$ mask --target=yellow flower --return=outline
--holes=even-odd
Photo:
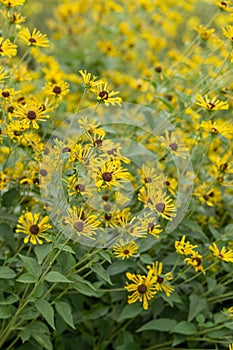
[[[174,290],[174,287],[170,285],[168,281],[170,281],[173,277],[171,272],[165,273],[167,274],[162,274],[163,264],[164,263],[160,262],[156,261],[152,266],[148,266],[149,271],[152,271],[154,276],[156,277],[156,287],[158,291],[164,291],[168,297],[170,296],[171,292],[175,291]]]
[[[49,218],[50,217],[46,216],[40,220],[39,219],[40,215],[38,213],[32,214],[31,212],[27,212],[27,213],[21,215],[18,221],[16,232],[18,233],[21,232],[27,235],[24,239],[24,243],[28,243],[29,241],[33,244],[37,243],[42,244],[43,242],[41,238],[46,240],[47,242],[51,241],[45,236],[47,230],[52,227],[49,223],[48,225]]]
[[[91,88],[91,91],[94,92],[97,97],[97,101],[99,102],[103,102],[106,106],[113,105],[117,105],[121,106],[122,100],[122,98],[120,97],[114,97],[120,92],[116,91],[118,92],[111,91],[111,93],[107,88],[107,83],[103,84],[99,84],[93,88]]]
[[[231,249],[227,251],[226,247],[222,247],[221,252],[219,249],[216,244],[217,243],[212,243],[212,244],[209,248],[213,253],[213,255],[222,260],[226,262],[233,262],[233,250],[231,250]]]
[[[206,273],[202,264],[202,255],[201,255],[196,251],[194,251],[191,253],[191,257],[187,258],[184,259],[184,263],[185,262],[189,265],[193,266],[195,271],[196,272],[200,271],[204,274],[206,274]]]
[[[120,162],[118,161],[109,161],[102,163],[104,164],[99,167],[99,169],[94,169],[94,173],[92,173],[93,178],[95,176],[96,186],[99,191],[102,188],[107,188],[111,189],[113,185],[114,186],[119,187],[117,186],[122,187],[121,181],[122,182],[124,182],[128,180],[130,176],[130,174],[127,170],[122,167]]]
[[[125,232],[131,236],[136,237],[143,237],[147,234],[146,233],[145,227],[141,226],[137,220],[136,216],[134,216],[132,217],[130,210],[130,208],[124,208],[122,211],[117,213],[117,218],[118,226],[117,226],[119,230],[121,229]]]
[[[198,247],[197,245],[191,245],[189,241],[185,242],[185,235],[183,235],[181,240],[179,241],[175,241],[175,246],[177,253],[181,254],[182,255],[189,255],[193,253],[194,251],[192,250]]]
[[[149,186],[146,190],[145,187],[144,187],[139,190],[138,200],[143,202],[146,207],[147,207],[154,212],[157,212],[158,215],[168,220],[172,220],[173,219],[171,218],[176,216],[176,209],[172,199],[166,194],[164,194],[159,190],[155,188],[149,188]]]
[[[8,8],[14,7],[16,6],[23,5],[25,2],[25,0],[0,0],[0,2]]]
[[[24,22],[25,22],[26,18],[27,17],[22,16],[21,14],[14,11],[13,14],[9,11],[5,10],[1,10],[0,12],[4,18],[8,20],[9,22],[9,24],[20,24]]]
[[[171,153],[172,154],[178,157],[180,157],[184,159],[187,158],[188,154],[188,150],[187,148],[180,138],[175,132],[171,132],[170,136],[167,130],[165,132],[165,136],[163,137],[162,135],[160,138],[161,143],[162,141],[162,145],[167,147]]]
[[[220,9],[224,11],[233,12],[233,8],[228,6],[231,5],[231,1],[227,0],[223,0],[225,1],[217,1],[217,5]]]
[[[148,301],[152,299],[155,295],[157,292],[156,281],[156,277],[152,275],[154,274],[152,270],[150,270],[147,275],[148,276],[138,274],[136,275],[129,272],[126,273],[126,277],[131,281],[134,283],[128,284],[124,287],[129,292],[133,292],[133,294],[129,295],[128,298],[128,303],[131,304],[137,301],[141,302],[143,306],[144,310],[148,310]]]
[[[0,38],[0,55],[2,56],[6,56],[11,57],[16,55],[17,53],[17,45],[13,44],[9,39],[4,40],[1,36]]]
[[[226,310],[228,311],[226,311],[229,317],[233,317],[233,306],[230,307]]]
[[[158,182],[159,175],[157,171],[158,170],[154,168],[153,165],[150,166],[143,164],[142,168],[139,171],[142,183],[146,185],[147,184],[152,184],[156,186],[156,185]]]
[[[204,99],[199,93],[196,97],[196,104],[210,111],[222,110],[226,110],[229,108],[229,104],[226,102],[218,100],[215,96],[213,99],[211,99],[207,96],[209,95],[205,95]]]
[[[138,247],[137,243],[134,242],[124,243],[125,242],[121,239],[118,244],[113,247],[113,251],[115,255],[117,258],[121,258],[123,260],[132,256],[138,252]]]
[[[233,344],[232,344],[230,345],[229,346],[229,350],[233,350]]]
[[[85,88],[94,88],[99,85],[103,83],[103,81],[101,79],[97,80],[96,81],[97,77],[98,76],[93,75],[92,77],[90,72],[88,74],[86,70],[82,71],[84,70],[79,70],[79,72],[81,75],[83,79],[83,81]]]
[[[198,197],[201,203],[207,204],[207,205],[212,207],[220,202],[222,198],[222,193],[220,189],[213,185],[209,190],[210,185],[206,183],[202,183],[201,185],[194,189],[193,195]]]
[[[225,30],[224,26],[223,28],[222,26],[222,30],[225,37],[227,37],[233,44],[233,26],[229,25],[227,25]]]
[[[75,236],[85,236],[94,239],[94,238],[90,237],[94,235],[97,228],[100,224],[101,223],[97,220],[97,216],[89,213],[90,212],[85,213],[83,208],[78,208],[74,206],[73,207],[68,209],[68,216],[63,219],[64,223],[69,225],[75,233]]]
[[[69,85],[67,82],[63,81],[60,81],[55,83],[49,82],[47,83],[44,88],[46,94],[50,96],[53,96],[59,99],[60,99],[65,96],[69,94],[70,90],[69,89]]]
[[[195,29],[202,39],[206,41],[210,39],[215,31],[215,29],[207,29],[205,26],[201,25],[200,25],[195,28]]]
[[[48,112],[44,104],[42,104],[32,99],[30,101],[29,99],[25,105],[17,105],[14,110],[13,115],[21,121],[23,127],[29,128],[31,124],[34,129],[38,129],[39,128],[38,121],[45,121],[50,116],[45,114]]]
[[[161,225],[157,224],[153,216],[150,216],[146,217],[146,216],[143,218],[139,218],[140,224],[140,226],[144,229],[146,233],[151,235],[157,238],[159,238],[159,234],[163,231],[160,226]]]
[[[0,83],[3,83],[5,79],[9,77],[7,74],[8,73],[4,71],[4,67],[2,66],[0,66]]]
[[[231,137],[233,134],[233,128],[232,124],[231,124],[226,121],[219,119],[218,120],[212,121],[203,121],[201,124],[201,128],[202,126],[203,130],[207,131],[213,135],[218,135],[218,134],[222,135],[226,137]]]
[[[4,102],[5,101],[9,101],[14,98],[14,96],[18,94],[19,92],[20,94],[20,91],[16,91],[12,88],[3,88],[5,89],[0,89],[0,95]]]
[[[28,28],[25,28],[19,32],[19,37],[26,42],[27,42],[28,46],[49,47],[49,41],[46,34],[42,34],[40,31],[35,28],[33,30],[31,34]]]

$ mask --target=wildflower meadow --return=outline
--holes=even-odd
[[[136,0],[77,0],[0,0],[0,192],[0,348],[4,350],[157,350],[186,349],[233,350],[233,69],[233,2],[209,0]]]

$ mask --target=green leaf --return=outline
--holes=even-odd
[[[60,272],[54,271],[49,272],[45,277],[45,280],[49,282],[56,283],[72,283],[72,281],[68,279],[62,274]]]
[[[34,339],[43,347],[41,348],[45,348],[47,350],[53,350],[53,348],[52,344],[50,340],[50,336],[43,333],[33,333],[31,334]]]
[[[23,274],[17,278],[16,282],[17,280],[17,282],[26,283],[35,283],[37,280],[33,275],[29,273],[24,273],[26,274]]]
[[[67,245],[63,246],[63,244],[60,244],[56,245],[57,250],[58,249],[62,249],[60,250],[68,252],[72,254],[76,254],[74,250],[69,246]]]
[[[186,335],[190,335],[195,334],[197,330],[195,325],[186,321],[181,321],[174,327],[173,332],[173,333],[177,333]]]
[[[37,309],[42,315],[51,327],[55,330],[54,319],[54,311],[52,307],[48,301],[41,299],[39,299],[34,302]]]
[[[0,305],[9,305],[13,304],[19,300],[19,297],[16,295],[11,295],[9,296],[8,296],[6,300],[4,300],[0,301]]]
[[[177,323],[175,320],[164,318],[160,318],[162,319],[158,319],[150,321],[145,324],[137,330],[137,332],[141,332],[147,330],[154,330],[168,332],[172,332]]]
[[[106,251],[103,251],[99,252],[99,255],[111,264],[112,260],[111,262],[111,253]]]
[[[203,309],[207,307],[207,304],[205,300],[200,298],[200,297],[194,294],[193,294],[189,296],[190,302],[188,318],[188,322],[192,321]]]
[[[15,240],[13,231],[9,225],[5,223],[1,223],[3,224],[0,224],[0,236],[3,237],[4,237],[6,245],[9,245],[14,251],[15,247]],[[17,219],[14,223],[15,224],[17,223]],[[1,214],[1,219],[2,217],[2,212]],[[10,220],[9,218],[6,220]]]
[[[140,255],[140,259],[143,264],[152,264],[153,262],[153,260],[149,254],[145,253]]]
[[[39,315],[39,313],[34,304],[32,306],[28,306],[24,308],[20,315],[20,318],[24,320],[33,320],[37,319],[37,318]]]
[[[95,265],[91,267],[92,271],[93,271],[98,275],[104,280],[110,284],[112,285],[113,284],[110,278],[110,276],[108,272],[100,265]]]
[[[0,279],[11,279],[15,277],[16,275],[15,271],[11,269],[8,267],[3,266],[1,267],[0,268]]]
[[[192,236],[194,237],[194,234],[198,239],[198,237],[202,237],[206,242],[209,241],[207,236],[205,234],[202,229],[198,224],[193,221],[189,219],[184,219],[181,224],[188,228],[193,232]]]
[[[41,264],[47,256],[51,250],[52,248],[52,244],[48,243],[49,244],[37,245],[35,248],[35,253],[39,264]]]
[[[85,280],[81,277],[80,276],[76,276],[76,280],[74,285],[73,288],[77,290],[80,293],[85,295],[90,296],[98,297],[98,295],[95,288],[94,288],[90,282]]]
[[[0,319],[6,319],[12,316],[10,311],[9,307],[4,305],[0,305]]]
[[[5,192],[2,196],[2,202],[3,206],[8,208],[11,207],[15,207],[18,203],[19,195],[19,191],[15,189],[10,189],[9,191]]]
[[[20,331],[19,334],[20,337],[23,343],[28,340],[29,340],[30,336],[31,336],[29,331],[25,329],[24,329]]]
[[[75,329],[74,322],[73,323],[73,318],[71,306],[67,303],[65,302],[59,301],[55,303],[55,307],[58,313],[62,318],[71,328]]]
[[[41,268],[37,261],[33,258],[27,257],[23,255],[19,254],[20,257],[23,262],[25,267],[28,272],[36,278],[38,278],[40,274],[41,270]]]
[[[163,98],[158,96],[154,96],[154,98],[162,102],[163,102],[164,105],[169,108],[170,112],[171,111],[175,108],[168,102],[169,101]]]
[[[186,337],[184,335],[178,334],[174,334],[173,341],[172,345],[173,347],[181,343],[185,340]]]
[[[129,268],[134,268],[135,266],[135,262],[129,260],[125,261],[123,261],[119,260],[121,261],[116,261],[111,264],[107,269],[107,272],[108,270],[110,276],[113,276],[129,270]]]
[[[143,310],[140,304],[134,303],[135,304],[130,304],[125,306],[121,312],[121,313],[119,317],[118,322],[121,322],[122,320],[129,319],[133,318],[139,315]]]

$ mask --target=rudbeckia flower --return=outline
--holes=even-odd
[[[28,212],[22,215],[21,215],[18,221],[16,232],[18,233],[21,232],[27,235],[24,239],[24,243],[28,243],[29,242],[33,244],[39,243],[39,245],[43,243],[42,239],[45,239],[47,242],[51,241],[44,235],[46,235],[46,231],[52,227],[48,222],[49,222],[49,217],[47,216],[43,217],[40,221],[40,215],[37,213],[34,214],[30,212]]]
[[[23,41],[27,42],[28,46],[49,47],[49,41],[46,34],[42,34],[40,31],[35,28],[33,30],[31,34],[28,28],[25,28],[19,32],[19,36]]]

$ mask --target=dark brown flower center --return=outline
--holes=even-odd
[[[129,254],[129,250],[127,249],[126,248],[123,252],[123,254],[128,255]]]
[[[163,202],[159,202],[161,203],[157,203],[155,206],[157,211],[162,213],[163,211],[164,213],[165,205]]]
[[[114,155],[114,154],[117,150],[117,148],[113,148],[113,149],[107,151],[108,154],[110,155]]]
[[[112,217],[112,215],[111,214],[107,214],[107,212],[105,215],[105,219],[108,221],[110,221]]]
[[[53,92],[56,94],[60,94],[62,90],[61,89],[59,86],[55,86],[53,89]]]
[[[81,184],[77,184],[75,187],[75,190],[80,192],[84,192],[85,190],[85,186]]]
[[[220,165],[220,169],[223,171],[227,170],[228,167],[228,163],[224,163]]]
[[[36,42],[35,38],[32,38],[32,37],[28,39],[31,44],[37,43]]]
[[[106,204],[104,205],[104,209],[107,213],[108,212],[111,210],[111,204]]]
[[[21,98],[18,98],[17,102],[23,104],[21,105],[25,105],[26,101],[25,103],[25,98],[23,97],[19,97]]]
[[[71,152],[71,149],[69,147],[65,147],[64,149],[63,147],[62,153]]]
[[[148,204],[153,204],[152,199],[150,198],[148,198],[147,201]]]
[[[165,181],[164,183],[167,187],[168,185],[169,187],[170,183],[169,181]]]
[[[101,139],[98,139],[94,141],[94,146],[97,147],[101,147],[103,142]]]
[[[33,184],[35,184],[39,185],[40,181],[39,178],[34,178],[33,180]]]
[[[144,178],[145,183],[151,183],[152,182],[152,178],[150,177],[145,177],[145,180]]]
[[[7,91],[3,91],[2,94],[3,97],[6,98],[10,97],[10,93]]]
[[[42,176],[46,176],[48,173],[46,169],[41,169],[40,172],[41,177]]]
[[[107,91],[103,90],[105,91],[101,91],[99,94],[99,97],[103,100],[107,100],[109,95]]]
[[[177,144],[173,142],[174,143],[172,143],[168,146],[172,149],[170,150],[177,151],[178,147],[178,145]]]
[[[147,287],[143,284],[142,284],[138,286],[138,289],[137,289],[140,294],[145,294],[147,290]]]
[[[207,104],[208,108],[212,110],[214,108],[215,108],[216,105],[212,102],[210,102]]]
[[[84,223],[81,221],[79,222],[75,222],[74,225],[75,230],[80,232],[83,231],[84,227]]]
[[[155,66],[155,70],[157,73],[161,73],[162,71],[162,67],[161,66],[157,66],[156,68]]]
[[[107,182],[110,182],[112,179],[112,173],[108,172],[104,172],[102,175],[102,179]]]
[[[153,222],[149,222],[148,225],[148,230],[151,231],[154,229],[154,223]]]
[[[202,259],[198,257],[196,257],[191,260],[196,262],[196,266],[200,266],[202,263]]]
[[[160,284],[162,284],[164,280],[164,278],[160,276],[157,277],[157,282]]]
[[[29,229],[30,233],[34,235],[37,235],[38,234],[40,229],[39,229],[38,225],[31,225]]]
[[[33,111],[29,111],[27,114],[28,119],[31,120],[35,120],[36,118],[36,113]]]
[[[218,129],[214,127],[212,127],[211,129],[211,133],[212,132],[216,134],[218,133]]]
[[[14,111],[14,107],[13,106],[9,106],[7,110],[8,110],[9,113],[13,113]]]

